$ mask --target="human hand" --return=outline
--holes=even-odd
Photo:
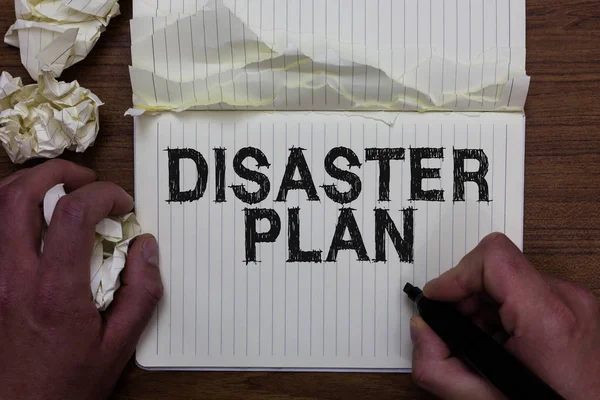
[[[533,268],[515,245],[505,235],[493,234],[488,236],[454,268],[424,286],[424,295],[432,300],[456,302],[460,311],[472,317],[475,323],[490,334],[502,332],[509,337],[504,344],[506,349],[522,361],[525,365],[566,399],[600,399],[600,314],[595,296],[579,285],[544,276]],[[418,385],[444,399],[504,399],[503,394],[452,355],[446,345],[419,316],[411,319],[411,335],[414,344],[413,359],[413,378]]]
[[[130,248],[127,264],[121,275],[121,286],[107,311],[101,315],[95,307],[90,292],[90,264],[96,224],[108,215],[123,215],[133,210],[133,200],[123,189],[109,182],[96,182],[95,174],[90,170],[62,160],[53,160],[27,170],[22,170],[0,182],[0,313],[0,399],[98,399],[107,397],[134,351],[137,342],[163,291],[158,265],[158,249],[155,239],[149,235],[140,236]],[[41,205],[46,192],[58,183],[64,183],[69,193],[58,202],[44,240],[44,250],[40,252],[43,221]]]

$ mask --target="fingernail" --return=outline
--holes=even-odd
[[[158,245],[156,240],[154,237],[150,237],[146,239],[142,247],[142,252],[144,260],[149,264],[158,267],[159,262],[158,253]]]
[[[418,335],[418,330],[416,324],[415,317],[412,317],[410,321],[410,336],[413,343],[415,343]]]

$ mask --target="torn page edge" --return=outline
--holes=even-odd
[[[392,127],[397,123],[410,123],[424,119],[434,122],[451,115],[468,122],[481,118],[495,117],[500,121],[514,121],[524,118],[524,112],[443,112],[429,113],[396,111],[392,112],[381,111],[377,112],[369,111],[355,111],[351,112],[339,111],[278,111],[256,110],[249,111],[237,110],[208,111],[204,110],[200,112],[187,111],[180,113],[173,111],[154,113],[146,113],[145,117],[167,121],[171,119],[179,121],[189,119],[201,119],[207,122],[216,117],[220,121],[241,121],[250,122],[255,119],[262,120],[267,116],[275,114],[297,118],[301,114],[315,121],[325,121],[330,117],[339,117],[360,119],[365,121],[369,120],[379,122]]]
[[[236,15],[226,9],[231,25],[235,24],[236,37],[209,46],[207,37],[203,38],[206,60],[199,65],[193,57],[194,51],[179,53],[179,68],[171,73],[168,60],[166,74],[157,74],[155,46],[164,36],[163,43],[167,52],[167,37],[176,37],[179,46],[185,40],[179,30],[189,26],[191,36],[192,26],[205,25],[205,13],[216,14],[208,19],[219,18],[218,8],[183,18],[171,17],[132,20],[132,52],[133,68],[131,74],[135,108],[157,111],[208,108],[213,104],[221,108],[226,105],[236,108],[299,109],[315,109],[317,105],[313,103],[303,107],[300,99],[308,94],[312,97],[316,94],[325,97],[325,105],[317,108],[334,109],[416,110],[517,111],[525,101],[529,80],[522,68],[517,66],[518,55],[525,52],[523,48],[489,49],[466,64],[448,59],[443,59],[432,49],[409,49],[422,55],[416,66],[409,66],[400,74],[382,65],[374,66],[366,56],[373,52],[361,45],[337,43],[310,35],[314,43],[312,51],[305,55],[293,50],[295,44],[301,45],[302,35],[288,34],[285,42],[275,38],[266,43],[254,36]],[[454,91],[431,90],[431,82],[424,82],[419,77],[442,74],[452,70],[456,70]],[[394,49],[391,54],[378,50],[377,61],[395,58]],[[382,88],[391,88],[388,101],[381,101]],[[471,69],[481,70],[481,79],[471,79]],[[494,77],[483,78],[483,69],[495,71]],[[265,96],[261,86],[272,87],[271,96]],[[337,104],[327,105],[328,91],[332,99],[338,98]],[[299,98],[297,107],[289,104],[288,97]],[[466,74],[470,77],[459,86],[456,80]],[[231,54],[230,62],[223,62],[220,54]],[[285,91],[285,105],[277,100]],[[343,58],[342,53],[354,57],[351,61]],[[376,83],[368,82],[368,76],[375,77]],[[498,56],[506,53],[510,54],[505,60]],[[143,77],[142,69],[153,75]],[[319,46],[323,55],[315,56]],[[268,34],[258,32],[259,36],[268,38]],[[278,37],[281,32],[267,31]],[[328,47],[337,48],[338,55]],[[247,51],[248,46],[257,52]],[[312,61],[311,56],[322,62]],[[396,79],[388,78],[393,73]]]
[[[424,111],[519,111],[523,109],[530,81],[528,76],[518,77],[496,85],[491,85],[462,93],[441,93],[429,94],[399,83],[390,83],[391,93],[386,96],[393,100],[383,101],[378,87],[363,85],[364,89],[357,92],[365,96],[361,98],[352,95],[356,93],[356,86],[351,91],[352,79],[344,81],[337,76],[331,76],[322,71],[318,74],[303,73],[298,70],[295,74],[296,79],[290,78],[290,71],[263,71],[253,74],[236,71],[208,78],[185,83],[168,80],[148,71],[130,67],[130,74],[134,97],[134,108],[149,111],[157,111],[201,109],[216,105],[220,108],[246,109],[311,110],[316,109],[314,101],[308,101],[303,106],[302,99],[322,97],[321,105],[318,109],[343,110]],[[272,90],[270,97],[256,96],[257,86],[265,86]],[[333,99],[332,104],[327,104],[327,98]],[[255,88],[254,93],[247,88]]]

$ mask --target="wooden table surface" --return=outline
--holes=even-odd
[[[557,277],[582,283],[600,295],[600,0],[527,0],[527,19],[528,73],[533,77],[526,109],[527,119],[525,185],[525,253],[537,268]],[[130,363],[114,394],[114,399],[183,399],[194,398],[227,399],[367,399],[430,398],[427,394],[415,387],[408,375],[384,374],[249,373],[146,372]],[[121,1],[122,15],[113,20],[87,59],[69,69],[61,76],[61,80],[70,81],[75,79],[98,95],[106,103],[101,109],[101,131],[94,147],[83,154],[69,154],[64,157],[95,169],[103,179],[117,183],[133,195],[133,120],[122,115],[131,104],[131,91],[127,67],[130,62],[129,20],[132,15],[131,2]],[[21,64],[18,49],[0,43],[0,70],[19,76],[28,84],[31,80]],[[13,0],[0,0],[0,32],[5,32],[14,21]],[[18,170],[4,153],[0,151],[0,179]]]

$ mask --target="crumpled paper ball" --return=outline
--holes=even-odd
[[[92,298],[97,309],[101,311],[105,310],[113,300],[114,296],[120,285],[119,276],[125,265],[130,242],[141,234],[141,228],[134,214],[130,213],[120,217],[108,217],[97,224],[95,240],[90,267],[90,281]],[[43,210],[46,227],[49,225],[56,206],[60,198],[66,195],[63,184],[59,184],[48,191],[45,196],[43,204]]]
[[[43,68],[51,69],[56,77],[60,76],[63,70],[84,59],[93,48],[112,17],[119,15],[119,3],[115,0],[15,0],[16,22],[10,27],[5,36],[5,43],[20,48],[21,61],[33,79],[37,80]]]
[[[20,78],[14,78],[4,71],[0,76],[0,141],[13,163],[22,163],[31,158],[54,158],[63,153],[65,149],[81,153],[94,144],[99,130],[99,107],[103,104],[97,96],[87,89],[80,87],[77,81],[69,83],[58,82],[51,71],[46,70],[41,73],[38,84],[23,86]]]

